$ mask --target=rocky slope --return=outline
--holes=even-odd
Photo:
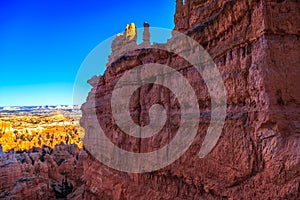
[[[210,121],[210,97],[203,80],[187,62],[177,55],[156,49],[143,48],[126,54],[122,57],[110,63],[104,75],[97,80],[82,108],[83,116],[81,123],[87,132],[92,131],[88,119],[91,113],[91,106],[95,98],[102,128],[114,144],[128,151],[139,152],[148,152],[161,148],[172,139],[177,129],[179,108],[175,96],[166,89],[156,85],[147,85],[140,88],[131,100],[130,104],[132,119],[141,126],[149,121],[148,112],[149,106],[158,102],[164,105],[172,115],[167,126],[157,135],[149,139],[136,139],[125,134],[115,125],[110,108],[110,99],[113,88],[117,81],[126,71],[142,64],[151,63],[167,64],[177,70],[189,80],[198,98],[200,111],[204,114],[195,139],[189,150],[174,163],[156,172],[135,174],[116,171],[103,165],[90,154],[84,163],[85,195],[86,199],[300,199],[300,118],[299,106],[300,102],[299,80],[300,46],[300,1],[240,0],[187,0],[183,3],[178,0],[175,15],[175,30],[185,33],[197,41],[210,53],[222,75],[227,93],[227,115],[223,131],[219,142],[210,154],[202,159],[197,156]]]
[[[84,194],[83,185],[84,187],[83,170],[83,161],[87,154],[81,149],[80,149],[75,145],[69,145],[61,144],[52,149],[47,147],[39,148],[34,148],[28,151],[21,152],[17,153],[13,151],[6,153],[1,152],[0,159],[0,199],[64,199],[69,195],[70,198],[77,197],[78,199],[82,199]]]

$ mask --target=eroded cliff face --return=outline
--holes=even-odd
[[[144,48],[128,53],[111,63],[104,74],[90,92],[86,103],[82,106],[83,116],[81,124],[87,132],[92,130],[88,118],[92,111],[91,106],[95,99],[100,119],[90,119],[100,123],[102,128],[113,143],[123,149],[134,152],[148,152],[161,148],[171,140],[177,131],[180,111],[176,97],[168,90],[157,85],[146,85],[140,88],[131,99],[130,106],[132,118],[137,124],[144,125],[149,122],[149,107],[158,102],[164,105],[170,114],[169,122],[159,134],[149,139],[136,139],[125,134],[115,125],[110,108],[110,98],[115,84],[126,71],[142,64],[151,63],[167,64],[175,69],[188,79],[197,96],[201,113],[203,113],[196,138],[186,153],[171,165],[155,172],[139,174],[133,174],[116,171],[100,163],[90,154],[84,163],[85,195],[87,199],[233,199],[300,199],[300,116],[299,107],[300,101],[299,80],[300,50],[300,5],[298,1],[232,0],[217,1],[186,0],[184,4],[178,0],[175,18],[175,30],[185,33],[200,43],[212,56],[222,76],[227,91],[227,115],[222,135],[213,151],[203,159],[198,158],[198,153],[210,122],[210,96],[203,80],[185,60],[174,54],[153,48]]]

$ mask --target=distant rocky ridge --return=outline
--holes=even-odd
[[[59,113],[63,114],[65,116],[75,118],[80,118],[81,116],[80,106],[76,105],[55,105],[57,106],[51,105],[48,105],[44,106],[12,106],[0,107],[0,116],[21,115],[21,116],[26,114],[29,115],[51,115]]]

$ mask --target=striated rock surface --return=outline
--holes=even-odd
[[[126,71],[142,64],[151,63],[168,64],[187,78],[195,91],[203,117],[199,126],[198,133],[193,143],[186,153],[171,165],[155,172],[140,174],[133,174],[121,172],[106,167],[89,154],[83,165],[86,182],[84,197],[88,199],[300,199],[300,193],[300,81],[299,77],[300,61],[300,1],[242,0],[187,0],[183,2],[178,0],[175,15],[175,30],[185,33],[200,43],[212,56],[223,78],[227,94],[227,115],[222,135],[213,151],[202,160],[197,156],[210,121],[210,97],[203,80],[187,62],[176,55],[161,50],[144,48],[126,54],[111,63],[102,77],[98,77],[98,85],[93,80],[93,86],[86,103],[82,106],[83,116],[81,123],[87,133],[93,130],[89,118],[94,100],[96,101],[101,126],[113,143],[123,149],[134,152],[149,152],[160,148],[167,144],[176,133],[180,110],[175,96],[165,88],[155,85],[146,85],[137,90],[130,102],[130,111],[133,119],[137,124],[144,125],[149,122],[148,112],[151,105],[158,102],[164,105],[170,114],[169,122],[160,133],[149,139],[136,139],[125,134],[115,125],[110,108],[110,100],[113,87]]]

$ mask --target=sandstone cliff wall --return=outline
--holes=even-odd
[[[84,165],[84,175],[86,180],[85,193],[87,199],[275,199],[300,199],[300,134],[300,115],[299,111],[300,97],[299,85],[300,45],[300,5],[299,1],[239,0],[187,0],[183,3],[178,0],[175,16],[175,30],[185,33],[200,43],[210,53],[222,75],[227,92],[227,117],[221,137],[217,145],[211,153],[203,159],[199,159],[197,155],[209,124],[210,116],[210,97],[203,80],[187,62],[178,56],[156,49],[143,49],[134,51],[111,63],[97,85],[91,91],[86,103],[82,107],[83,119],[87,119],[91,111],[90,104],[96,99],[98,107],[97,112],[101,114],[101,125],[113,143],[128,151],[139,152],[149,152],[162,147],[172,139],[178,128],[178,103],[175,96],[164,88],[154,85],[147,85],[139,89],[130,103],[132,118],[138,124],[147,124],[149,105],[159,102],[167,107],[171,114],[168,124],[160,134],[150,139],[135,139],[120,131],[113,120],[110,109],[110,99],[113,88],[117,81],[126,71],[142,64],[151,63],[167,64],[187,77],[194,89],[199,100],[200,109],[203,116],[195,141],[185,154],[173,164],[156,172],[141,174],[132,174],[116,171],[105,166],[89,155]],[[87,131],[91,131],[87,120],[82,120],[82,125]]]

